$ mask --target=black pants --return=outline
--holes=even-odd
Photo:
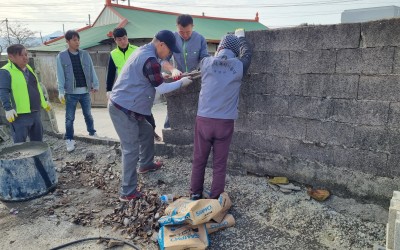
[[[155,125],[155,120],[153,114],[149,115],[151,116],[145,116],[146,120],[152,125],[153,129],[154,130],[155,130],[156,124]]]

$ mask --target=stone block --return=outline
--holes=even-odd
[[[386,243],[386,247],[389,249],[395,249],[394,244],[396,236],[396,232],[395,227],[396,225],[397,215],[400,211],[400,202],[399,195],[400,195],[398,191],[393,191],[393,196],[390,202],[389,212],[387,228]]]
[[[287,162],[285,158],[278,154],[264,153],[258,153],[246,152],[241,155],[240,160],[242,168],[247,172],[259,175],[264,175],[266,174],[274,176],[278,175],[282,175],[287,166]]]
[[[322,120],[327,119],[332,116],[334,111],[333,108],[333,103],[332,99],[316,98],[312,97],[290,96],[289,99],[289,115],[295,117],[305,118],[310,119],[315,119]]]
[[[267,92],[268,94],[279,95],[302,95],[303,93],[302,94],[303,89],[302,88],[301,75],[291,74],[274,74],[271,78],[273,79],[271,80],[268,79],[267,84]]]
[[[306,141],[311,141],[317,143],[323,143],[331,145],[344,145],[349,146],[353,143],[354,133],[354,127],[350,125],[336,122],[324,122],[313,120],[308,120],[307,123]]]
[[[241,93],[250,94],[260,93],[261,94],[268,93],[268,82],[269,82],[273,81],[273,77],[271,74],[259,73],[254,73],[245,78],[243,82],[242,81]]]
[[[259,153],[263,153],[263,152],[275,154],[284,156],[285,157],[290,157],[290,145],[297,143],[299,141],[286,138],[278,137],[279,136],[268,135],[264,133],[255,133],[251,132],[251,142],[253,146]]]
[[[389,102],[375,101],[366,101],[344,100],[333,100],[334,112],[330,119],[335,121],[347,123],[351,123],[363,125],[382,126],[386,124],[388,120]]]
[[[388,151],[393,154],[400,154],[400,128],[398,127],[389,127],[391,128],[387,128],[387,138],[386,138],[388,146]],[[400,172],[400,167],[399,169],[399,174]]]
[[[286,97],[267,95],[253,94],[255,95],[248,95],[246,96],[247,102],[247,112],[258,112],[266,114],[283,115],[287,115],[288,113],[288,101]]]
[[[186,95],[167,96],[167,101],[168,105],[167,107],[169,120],[170,122],[171,128],[176,129],[192,129],[194,125],[195,119],[197,113],[198,101],[198,93],[190,93]]]
[[[400,37],[400,19],[396,18],[391,19],[381,20],[376,21],[361,23],[362,41],[362,47],[373,47],[394,46],[400,46],[400,40],[397,38]]]
[[[400,72],[400,48],[398,47],[396,47],[395,50],[394,62],[393,69],[393,73],[395,74],[399,74]]]
[[[271,135],[286,138],[302,140],[305,138],[306,130],[306,123],[304,119],[294,118],[290,117],[270,116],[266,116],[264,122],[264,130],[267,135]]]
[[[174,112],[168,113],[169,120],[171,128],[174,129],[183,129],[190,130],[194,128],[195,121],[196,115],[196,111],[191,109],[189,110],[183,110],[180,112]]]
[[[265,130],[265,121],[269,116],[265,114],[255,113],[249,113],[245,114],[240,114],[238,119],[236,120],[235,125],[235,129],[242,130],[254,131],[255,130]]]
[[[309,26],[308,30],[307,41],[307,49],[329,49],[336,48],[334,49],[347,48],[355,48],[359,47],[361,27],[360,24],[354,23],[356,24],[345,24],[327,25]]]
[[[293,73],[303,74],[310,73],[335,73],[336,52],[332,49],[333,50],[323,50],[297,51],[290,51],[290,72]]]
[[[267,51],[268,52],[254,52],[252,58],[252,62],[249,68],[249,73],[276,73],[274,74],[289,73],[289,51],[275,51],[271,52]]]
[[[256,31],[246,31],[246,39],[247,41],[250,45],[253,51],[253,52],[258,51],[265,51],[264,37],[266,36],[266,31],[264,30],[258,30]]]
[[[370,48],[348,49],[343,49],[338,51],[337,54],[336,73],[350,73],[377,74],[390,74],[392,71],[393,62],[394,48],[390,47],[380,47],[378,48]]]
[[[361,76],[360,81],[358,93],[358,99],[363,100],[371,100],[392,101],[396,102],[400,101],[400,84],[399,86],[400,79],[400,75],[384,75],[380,76]]]
[[[337,51],[336,68],[336,73],[361,73],[363,68],[363,64],[362,51],[361,49],[342,49]]]
[[[168,144],[179,145],[188,145],[193,144],[194,136],[194,130],[189,130],[179,129],[181,130],[173,129],[164,129],[162,130],[163,136],[163,141]]]
[[[371,150],[388,151],[388,141],[389,135],[388,131],[385,126],[355,126],[354,139],[354,146],[360,148],[364,150]]]
[[[329,165],[334,163],[334,154],[331,146],[322,146],[321,144],[317,143],[309,143],[299,142],[301,143],[289,145],[291,146],[290,147],[291,156],[300,159],[308,161],[316,162]]]
[[[173,154],[173,147],[170,145],[163,143],[155,143],[154,146],[154,152],[155,156],[166,156],[164,155],[172,156]]]
[[[232,137],[232,141],[230,146],[230,150],[239,151],[241,151],[245,149],[248,150],[257,150],[254,146],[252,140],[252,133],[247,131],[241,130],[237,130],[236,127],[234,133]]]
[[[389,126],[394,127],[400,127],[400,102],[393,102],[389,104],[391,105],[390,106],[388,122]]]
[[[396,216],[394,232],[394,249],[400,249],[400,208],[399,206],[399,211],[397,211]]]
[[[254,74],[251,74],[247,81],[243,81],[241,93],[246,94],[266,94],[282,96],[283,95],[302,95],[302,89],[301,75],[281,74],[258,73]]]
[[[388,155],[388,157],[386,171],[390,172],[392,175],[393,176],[400,176],[400,154],[397,152],[400,151],[397,147],[395,151],[395,153],[392,153]]]
[[[271,51],[294,50],[302,50],[306,48],[307,40],[308,32],[307,34],[308,27],[296,27],[294,28],[286,28],[269,30],[263,32],[265,36],[259,36],[256,38],[261,39],[256,41],[257,45],[261,51]]]
[[[391,172],[386,168],[387,162],[387,154],[378,152],[373,152],[366,150],[362,150],[351,148],[334,147],[333,151],[334,157],[334,165],[341,168],[348,169],[354,171],[358,171],[378,176],[385,177],[392,177]]]
[[[302,90],[304,96],[321,97],[344,98],[355,99],[357,96],[357,92],[359,76],[357,75],[342,75],[320,74],[306,74],[301,76],[301,83],[303,87],[303,92]]]

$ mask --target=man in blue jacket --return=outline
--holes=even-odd
[[[173,53],[172,56],[173,65],[166,60],[162,62],[163,69],[171,73],[174,80],[180,79],[182,72],[190,72],[194,70],[198,69],[199,63],[202,59],[209,56],[207,48],[207,43],[204,37],[200,34],[193,30],[194,25],[193,18],[189,15],[185,14],[177,17],[176,24],[178,31],[174,33],[176,40],[177,47],[181,50],[182,53]],[[170,128],[168,117],[167,115],[164,128]]]
[[[68,30],[65,35],[65,38],[68,45],[67,49],[59,53],[57,57],[57,78],[59,97],[60,102],[66,105],[65,125],[66,129],[65,138],[67,151],[70,152],[75,149],[75,141],[73,140],[74,132],[73,122],[74,123],[76,107],[78,102],[80,103],[88,131],[90,136],[97,136],[92,115],[91,114],[91,102],[90,93],[94,93],[98,91],[99,87],[99,83],[89,52],[79,49],[80,41],[79,33],[73,30]]]
[[[203,189],[205,169],[211,148],[213,148],[213,173],[210,198],[218,198],[221,193],[224,192],[227,162],[230,144],[234,130],[234,122],[238,117],[238,111],[239,95],[242,79],[246,74],[251,62],[252,52],[245,38],[244,29],[239,29],[235,31],[235,35],[227,35],[223,37],[218,47],[216,56],[203,59],[200,64],[202,80],[195,126],[194,147],[191,181],[191,198],[195,200],[201,198]]]

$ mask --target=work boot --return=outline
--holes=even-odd
[[[153,165],[147,166],[142,166],[138,168],[137,173],[139,174],[143,174],[151,171],[151,172],[155,171],[159,169],[163,166],[163,162],[161,161],[157,161],[152,164]]]
[[[121,196],[120,195],[119,200],[123,202],[127,202],[131,200],[135,200],[140,198],[140,197],[144,195],[139,191],[137,189],[133,194],[126,196]]]

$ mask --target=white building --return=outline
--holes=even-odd
[[[396,6],[385,6],[381,7],[365,8],[347,10],[343,11],[341,15],[341,23],[353,23],[371,21],[383,19],[388,19],[393,18],[400,17],[400,7]]]

